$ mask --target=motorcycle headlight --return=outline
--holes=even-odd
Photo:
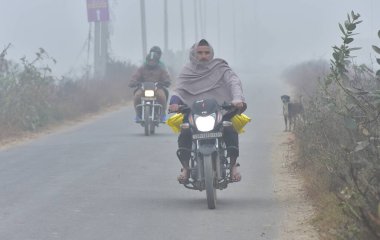
[[[154,97],[154,91],[152,90],[145,90],[144,92],[144,96],[147,97]]]
[[[195,124],[198,130],[202,132],[207,132],[213,130],[215,125],[215,118],[216,118],[215,114],[211,114],[211,115],[203,117],[204,116],[197,116],[195,119]]]

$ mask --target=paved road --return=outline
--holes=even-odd
[[[132,123],[133,112],[130,106],[60,132],[53,133],[33,141],[8,149],[0,150],[0,240],[44,240],[57,239],[80,240],[115,240],[135,239],[148,240],[229,239],[281,239],[278,235],[278,228],[283,211],[277,202],[273,192],[273,177],[270,158],[271,145],[271,136],[282,129],[280,92],[274,83],[264,77],[256,76],[242,75],[249,106],[248,115],[252,117],[252,123],[247,126],[245,134],[241,135],[241,171],[243,178],[242,183],[232,184],[228,189],[218,192],[217,210],[208,210],[204,192],[187,190],[175,181],[181,167],[175,156],[176,137],[167,126],[160,126],[155,136],[145,137],[142,128]]]

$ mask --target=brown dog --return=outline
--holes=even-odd
[[[290,100],[290,96],[286,95],[281,95],[281,99],[283,103],[283,112],[285,124],[285,130],[283,131],[291,131],[293,125],[293,130],[294,130],[296,123],[296,119],[300,117],[303,114],[304,110],[302,103],[295,102],[291,102]]]

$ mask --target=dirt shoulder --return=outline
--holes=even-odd
[[[303,185],[303,180],[300,173],[292,167],[292,163],[295,161],[294,150],[294,136],[292,133],[284,132],[273,137],[272,165],[274,174],[275,184],[274,189],[279,202],[285,211],[281,223],[279,235],[281,240],[315,240],[320,239],[317,232],[310,223],[314,214],[314,210],[310,201],[307,197],[305,189]]]

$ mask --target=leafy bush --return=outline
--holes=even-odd
[[[55,122],[79,117],[86,113],[95,112],[103,108],[126,100],[130,100],[131,96],[128,86],[129,78],[136,68],[136,67],[129,63],[112,60],[108,61],[107,72],[105,78],[100,80],[94,79],[89,79],[84,76],[80,79],[70,79],[65,77],[58,79],[52,75],[49,64],[55,64],[55,59],[51,58],[44,49],[40,48],[32,62],[23,57],[21,63],[17,64],[5,58],[8,47],[0,54],[0,140],[24,131],[34,131]]]
[[[376,74],[370,68],[364,65],[354,65],[352,53],[361,48],[351,47],[354,40],[355,31],[360,23],[360,15],[351,12],[344,23],[339,25],[343,41],[341,46],[334,46],[330,67],[330,73],[317,85],[313,96],[305,104],[305,121],[296,128],[296,135],[299,140],[300,156],[302,166],[314,168],[318,174],[314,178],[327,180],[326,189],[333,193],[341,211],[345,218],[336,223],[334,231],[324,231],[325,233],[330,233],[328,239],[379,239],[380,235],[380,136],[380,93],[379,82],[380,70]],[[375,51],[380,55],[380,48],[373,46]],[[380,65],[380,59],[376,60]]]

